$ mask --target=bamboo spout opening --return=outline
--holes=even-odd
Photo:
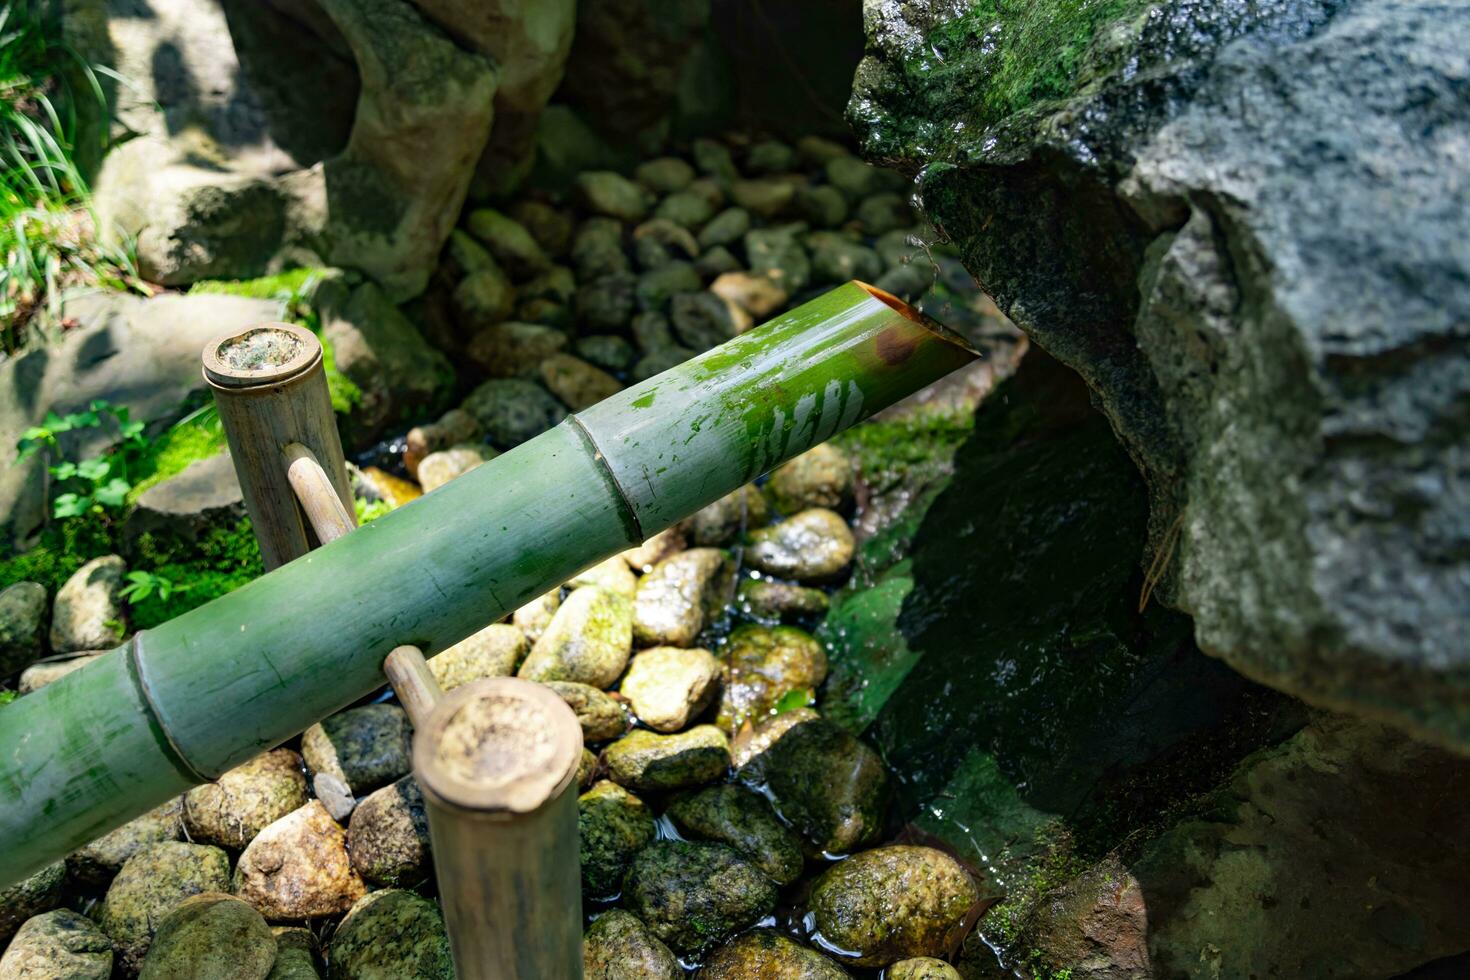
[[[323,358],[320,341],[308,329],[288,323],[267,323],[220,335],[209,342],[202,353],[205,379],[218,388],[238,389],[280,384],[308,371]]]
[[[977,356],[981,356],[979,351],[960,335],[933,318],[894,295],[871,284],[858,280],[852,280],[852,283],[905,318],[923,327],[947,342],[954,344]]]

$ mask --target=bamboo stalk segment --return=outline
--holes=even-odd
[[[267,571],[309,552],[320,541],[303,517],[281,456],[282,448],[294,442],[315,454],[342,505],[351,507],[349,483],[324,372],[321,344],[309,330],[291,324],[271,323],[225,334],[211,340],[203,351],[203,373],[212,390]]]
[[[307,447],[296,441],[284,446],[283,453],[288,481],[315,537],[324,545],[356,528],[355,513],[343,501],[315,454]],[[342,456],[339,448],[337,455]]]
[[[395,647],[410,643],[430,657],[595,563],[643,540],[759,474],[971,361],[976,355],[951,335],[873,289],[852,282],[640,385],[625,390],[428,495],[141,636],[131,658],[119,649],[0,711],[0,864],[2,888],[178,793],[182,783],[217,777],[381,686],[384,660]],[[323,384],[313,430],[289,411],[269,442],[250,426],[228,422],[232,452],[259,445],[300,527],[299,508],[280,458],[282,446],[295,441],[312,450],[345,503],[346,478],[329,452],[336,439]],[[234,398],[273,397],[272,387],[287,387],[320,368],[318,349],[298,372],[260,388],[216,386],[224,419]],[[251,489],[255,501],[278,499],[272,486]]]
[[[439,889],[458,980],[528,980],[582,977],[580,879],[575,777],[583,743],[579,722],[562,699],[543,685],[510,677],[481,680],[452,691],[442,699],[413,739],[414,773],[424,796],[436,866],[454,871],[439,876]]]
[[[396,647],[384,660],[384,671],[398,698],[416,729],[424,727],[437,701],[442,698],[443,692],[429,668],[421,650],[416,647],[407,645]]]

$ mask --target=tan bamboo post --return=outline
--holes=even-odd
[[[328,475],[316,456],[309,448],[300,443],[293,442],[284,446],[283,455],[288,481],[312,531],[322,545],[329,542],[356,528],[355,513],[338,494]],[[340,445],[337,456],[341,456]]]
[[[443,696],[443,692],[429,668],[422,652],[418,647],[406,645],[393,649],[384,662],[384,670],[398,698],[416,729],[424,728],[437,701]]]
[[[208,342],[203,353],[203,375],[212,388],[247,507],[267,571],[305,554],[320,542],[296,497],[290,475],[299,459],[313,458],[350,519],[352,505],[346,468],[322,364],[322,345],[308,329],[286,323],[270,323],[224,334]],[[307,452],[283,461],[283,453],[293,443]]]
[[[439,889],[458,980],[579,980],[582,976],[580,878],[575,776],[582,749],[581,729],[571,709],[549,688],[516,677],[483,679],[455,689],[439,700],[427,722],[416,731],[413,747],[414,774],[425,799],[436,866],[440,868]]]

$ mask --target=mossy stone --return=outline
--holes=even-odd
[[[277,955],[266,980],[320,980],[320,974],[316,966],[317,942],[313,933],[307,928],[279,926],[271,928],[277,942]]]
[[[561,605],[519,669],[518,676],[535,681],[572,681],[603,689],[611,686],[623,672],[632,649],[633,604],[624,597],[594,585],[574,590]]]
[[[483,328],[472,337],[466,349],[471,359],[491,378],[507,378],[533,375],[541,360],[561,351],[569,341],[565,332],[539,323],[529,323],[507,320]]]
[[[627,674],[620,686],[620,692],[628,699],[641,722],[660,732],[674,732],[682,729],[708,706],[719,684],[721,670],[719,661],[707,650],[663,646],[644,650],[633,657]]]
[[[573,710],[582,729],[584,743],[604,742],[622,736],[628,730],[630,723],[626,710],[621,702],[604,691],[586,684],[558,681],[543,682],[559,695]]]
[[[685,160],[675,157],[662,157],[639,163],[634,172],[635,179],[650,190],[659,194],[667,194],[684,189],[692,182],[695,176],[694,168]]]
[[[29,918],[17,931],[0,957],[0,976],[12,980],[109,980],[113,973],[114,954],[111,941],[91,920],[69,909],[57,909]]]
[[[789,885],[800,876],[804,866],[801,842],[797,835],[782,823],[768,801],[758,793],[739,785],[726,784],[707,788],[693,795],[674,800],[666,812],[679,830],[690,837],[726,844],[750,861],[779,885]]]
[[[746,557],[752,567],[778,577],[795,579],[802,582],[826,582],[838,577],[849,565],[855,552],[856,542],[845,520],[834,511],[824,508],[812,508],[796,514],[786,521],[752,532]]]
[[[703,629],[719,615],[732,591],[734,566],[730,556],[722,550],[710,548],[693,548],[659,561],[640,581],[633,605],[633,635],[640,646],[691,646]]]
[[[672,222],[688,229],[696,229],[708,222],[714,214],[716,206],[706,197],[695,190],[689,189],[671,194],[658,204],[654,211],[654,217]]]
[[[643,273],[638,277],[635,288],[635,298],[639,311],[663,311],[668,309],[671,301],[676,294],[702,290],[703,281],[690,262],[675,260]]]
[[[547,388],[564,404],[574,411],[579,411],[597,403],[615,394],[622,389],[622,384],[616,378],[597,367],[569,354],[557,353],[544,358],[539,364],[538,375]]]
[[[748,614],[762,619],[783,620],[825,615],[829,608],[828,596],[819,589],[793,585],[761,579],[746,579],[740,583],[737,594],[737,601],[742,610]]]
[[[524,379],[499,379],[485,382],[473,391],[462,407],[477,419],[492,442],[500,448],[510,448],[538,435],[559,423],[566,415],[566,409],[540,385]]]
[[[523,225],[507,215],[490,208],[479,208],[470,212],[466,220],[469,231],[484,244],[493,257],[517,280],[529,279],[550,266],[550,261],[540,244]]]
[[[886,766],[876,752],[848,732],[825,719],[812,717],[793,724],[740,770],[742,779],[767,786],[780,815],[802,835],[815,852],[837,855],[847,854],[875,839],[881,831],[890,791]]]
[[[745,155],[745,167],[748,172],[757,175],[779,174],[791,170],[796,160],[796,151],[789,145],[777,140],[763,140],[750,146]]]
[[[514,625],[496,623],[488,626],[427,660],[430,671],[442,689],[446,692],[473,681],[491,677],[511,676],[530,648],[526,635]]]
[[[695,545],[707,547],[726,545],[746,531],[765,526],[770,521],[770,509],[764,497],[755,486],[746,485],[699,510],[685,522],[689,537]]]
[[[612,171],[592,171],[579,174],[573,184],[574,194],[582,205],[595,213],[629,223],[640,221],[645,216],[653,196],[643,187]]]
[[[206,892],[227,892],[231,889],[229,860],[224,851],[216,847],[182,842],[163,842],[147,846],[128,859],[112,882],[103,900],[98,920],[104,931],[111,937],[121,965],[132,974],[140,968],[152,942],[156,925],[186,898]]]
[[[848,952],[842,957],[860,966],[878,967],[911,957],[944,955],[959,942],[968,916],[980,899],[978,888],[968,872],[951,857],[935,848],[895,845],[862,852],[830,868],[813,886],[808,905],[815,931],[833,948]]]
[[[767,179],[745,179],[732,181],[729,188],[730,198],[736,205],[768,220],[776,219],[790,208],[796,193],[796,187],[787,180]]]
[[[624,902],[658,938],[676,952],[688,956],[699,956],[774,911],[778,894],[775,883],[726,845],[661,840],[643,849],[634,859],[624,882]]]
[[[839,284],[852,279],[857,279],[871,283],[885,271],[882,260],[873,249],[844,235],[834,232],[824,231],[814,233],[808,237],[807,244],[811,254],[813,280],[818,283]]]
[[[731,940],[710,955],[696,975],[697,980],[750,980],[754,978],[775,978],[779,980],[847,980],[849,974],[829,958],[772,929],[754,929]]]
[[[766,276],[780,286],[789,294],[798,293],[809,284],[811,277],[811,263],[795,229],[788,227],[752,229],[744,237],[745,252],[752,272]]]
[[[610,372],[619,373],[627,371],[632,365],[637,356],[630,342],[621,337],[609,334],[594,334],[577,339],[575,352],[590,363]]]
[[[579,853],[583,891],[588,899],[605,899],[616,895],[620,889],[623,876],[634,855],[654,839],[656,832],[654,814],[641,799],[615,783],[605,780],[595,784],[578,798]]]
[[[625,271],[619,271],[593,278],[583,283],[576,291],[575,306],[579,326],[584,330],[614,332],[621,331],[634,315],[637,305],[637,280]]]
[[[747,720],[758,724],[771,716],[788,697],[799,691],[815,691],[827,676],[827,658],[821,644],[807,632],[795,626],[744,625],[730,633],[724,652],[726,675],[716,723],[726,731],[738,731]]]
[[[66,868],[64,862],[55,862],[23,880],[0,891],[0,941],[7,939],[20,928],[22,924],[35,915],[53,908],[60,903]]]
[[[871,196],[863,200],[857,207],[856,216],[867,235],[874,236],[905,227],[911,223],[913,216],[907,202],[902,195],[895,193],[884,193]]]
[[[270,973],[277,954],[276,938],[260,913],[246,902],[227,894],[205,893],[187,898],[165,916],[160,923],[139,975],[139,980],[265,980]]]
[[[621,785],[638,790],[668,790],[701,786],[720,779],[726,775],[730,762],[729,742],[723,732],[711,725],[700,725],[678,734],[660,734],[645,730],[636,730],[607,748],[604,757],[611,778]]]
[[[409,775],[371,793],[356,806],[349,821],[346,840],[352,868],[365,880],[375,885],[389,887],[412,887],[427,881],[432,871],[429,829],[423,796],[413,776]]]
[[[848,214],[848,202],[844,195],[835,187],[828,185],[799,188],[794,203],[796,213],[816,228],[834,228],[842,224]]]
[[[455,975],[448,938],[442,916],[436,904],[412,892],[395,888],[370,893],[358,900],[339,924],[330,942],[328,977],[332,980],[400,980],[411,977],[417,980],[454,980]]]
[[[917,957],[898,962],[888,968],[885,975],[888,980],[963,980],[962,974],[953,966],[942,960],[931,957]]]
[[[393,781],[410,770],[411,727],[404,709],[392,704],[373,704],[340,712],[307,729],[302,738],[302,753],[307,764],[314,773],[328,773],[340,779],[360,795]]]
[[[673,297],[670,304],[670,319],[676,333],[684,344],[697,351],[707,350],[733,338],[740,331],[730,309],[720,298],[706,291],[680,293]]]
[[[579,226],[573,239],[571,251],[571,260],[579,278],[585,282],[605,276],[629,272],[629,262],[622,246],[623,226],[612,218],[598,216],[587,219]]]
[[[598,918],[587,930],[583,939],[583,962],[584,980],[682,980],[684,972],[674,954],[635,916],[621,909],[613,909]]]
[[[307,785],[300,756],[290,749],[275,749],[221,775],[218,781],[190,789],[184,798],[183,821],[191,840],[239,850],[244,848],[269,824],[307,803]]]
[[[44,586],[34,582],[18,582],[0,591],[0,676],[8,676],[23,669],[43,655],[48,623],[48,594]]]
[[[699,245],[704,249],[722,246],[729,246],[739,242],[751,227],[751,218],[748,211],[738,207],[724,210],[710,220],[701,230],[697,238]]]
[[[103,884],[111,879],[128,859],[144,847],[155,843],[178,840],[183,836],[183,797],[178,797],[91,842],[69,855],[66,860],[68,874],[80,881],[95,885]]]
[[[631,599],[635,595],[638,581],[628,566],[626,561],[616,555],[580,572],[566,583],[568,588],[574,589],[589,585],[595,585]]]

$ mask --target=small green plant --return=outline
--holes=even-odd
[[[121,590],[122,597],[131,604],[137,604],[156,594],[159,602],[167,603],[174,594],[189,591],[193,586],[175,584],[173,580],[159,574],[143,570],[133,570],[127,576],[127,583]]]
[[[132,485],[131,475],[149,451],[150,443],[143,433],[144,423],[131,420],[129,410],[102,400],[93,400],[85,411],[63,415],[50,411],[41,425],[26,430],[17,444],[17,461],[23,461],[38,453],[45,455],[48,473],[58,487],[73,487],[54,498],[52,515],[59,519],[123,508]],[[103,426],[105,418],[116,422],[119,440],[102,455],[73,461],[64,458],[57,438],[65,433]]]
[[[8,689],[0,689],[0,706],[8,705],[16,699],[17,695],[16,691]]]

